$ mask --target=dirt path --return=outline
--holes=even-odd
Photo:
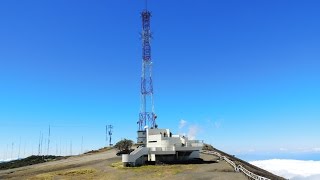
[[[162,179],[167,178],[180,180],[181,179],[218,179],[220,180],[235,179],[243,180],[248,179],[241,173],[236,173],[231,166],[224,161],[217,162],[217,163],[200,164],[153,166],[146,166],[131,168],[122,168],[121,157],[116,157],[116,150],[110,150],[105,152],[101,152],[89,155],[85,155],[70,157],[71,158],[50,162],[13,169],[0,171],[0,179],[28,179],[33,180],[44,179],[48,180],[52,179],[56,180],[65,179],[137,179]],[[203,159],[209,161],[218,159],[211,155],[201,155]]]

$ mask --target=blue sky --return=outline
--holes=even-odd
[[[151,26],[154,37],[152,44],[154,68],[155,107],[158,117],[157,122],[160,127],[172,129],[175,133],[186,133],[195,128],[197,139],[201,139],[223,150],[252,160],[258,155],[270,155],[276,157],[284,154],[301,159],[320,159],[320,61],[320,10],[320,2],[316,1],[273,0],[269,1],[205,0],[197,1],[187,0],[163,1],[149,1],[149,8],[153,14]],[[140,101],[141,42],[139,35],[141,28],[140,12],[144,7],[144,1],[119,0],[115,1],[108,0],[88,1],[83,0],[27,1],[5,0],[0,3],[0,155],[8,157],[13,144],[14,154],[18,154],[18,145],[21,149],[26,149],[26,154],[37,151],[40,131],[47,138],[49,123],[51,127],[51,145],[50,152],[54,153],[61,150],[63,154],[68,154],[72,141],[73,153],[80,152],[82,136],[84,151],[105,146],[105,124],[114,124],[114,142],[124,138],[135,140]],[[182,119],[186,122],[183,128],[178,127]]]

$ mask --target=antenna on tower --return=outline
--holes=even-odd
[[[147,12],[148,6],[148,0],[145,0],[145,8]]]

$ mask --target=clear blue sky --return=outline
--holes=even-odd
[[[274,0],[266,1],[244,0],[204,0],[198,1],[190,0],[160,1],[150,0],[149,7],[153,14],[151,27],[154,35],[152,44],[154,67],[155,106],[158,116],[158,123],[160,127],[172,129],[176,133],[188,133],[190,127],[197,130],[197,139],[202,139],[218,148],[237,155],[304,153],[308,152],[320,155],[320,60],[320,2],[315,0],[302,1],[292,0]],[[49,123],[51,127],[51,152],[55,153],[61,146],[62,154],[69,152],[69,147],[72,140],[73,153],[79,152],[83,136],[85,151],[105,146],[105,124],[114,124],[114,142],[124,138],[135,140],[140,101],[141,42],[139,35],[141,28],[140,12],[144,7],[143,0],[99,0],[95,1],[83,0],[28,1],[2,0],[0,4],[0,159],[13,148],[16,155],[21,138],[21,150],[26,149],[26,154],[37,151],[40,131],[47,138]],[[182,119],[187,122],[184,128],[178,129],[179,123]]]

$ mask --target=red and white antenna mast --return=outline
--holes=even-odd
[[[156,128],[156,123],[155,121],[157,117],[155,113],[154,106],[154,100],[153,96],[154,92],[153,89],[152,68],[151,45],[151,41],[152,35],[150,26],[151,12],[147,8],[147,0],[145,0],[145,9],[141,12],[142,22],[142,31],[141,35],[142,39],[142,63],[141,86],[141,104],[138,123],[138,132],[144,131],[144,127],[148,126],[150,128]],[[138,134],[138,142],[140,136]]]

